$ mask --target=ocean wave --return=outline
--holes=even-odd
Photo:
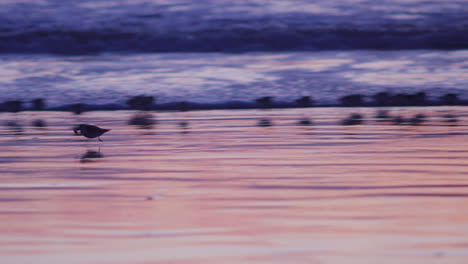
[[[214,29],[189,32],[167,32],[163,33],[151,32],[133,32],[113,30],[40,30],[10,34],[0,33],[0,53],[38,53],[79,54],[109,52],[240,52],[263,51],[302,51],[371,49],[382,50],[417,49],[436,49],[445,50],[464,49],[468,48],[468,36],[465,30],[454,30],[450,31],[440,30],[427,30],[407,31],[395,29],[367,30],[348,28],[322,29],[257,29],[251,28],[226,30]]]
[[[375,4],[319,0],[312,4],[308,1],[268,1],[264,0],[250,1],[221,1],[201,0],[196,2],[185,0],[171,2],[161,1],[114,0],[78,1],[56,1],[52,0],[32,1],[0,1],[0,53],[43,53],[76,54],[111,52],[222,52],[336,50],[369,49],[387,50],[408,49],[436,49],[447,50],[468,48],[468,42],[466,14],[468,7],[465,1],[445,1],[417,0],[408,2],[385,0]]]

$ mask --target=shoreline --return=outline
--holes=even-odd
[[[148,106],[141,109],[137,108],[127,107],[123,105],[113,104],[92,105],[88,104],[78,104],[66,105],[41,109],[36,109],[33,107],[25,108],[18,111],[11,111],[1,104],[0,105],[0,113],[31,111],[35,112],[40,111],[50,111],[77,112],[76,108],[80,108],[78,113],[93,111],[113,111],[130,110],[153,111],[174,112],[172,111],[181,112],[215,110],[252,110],[256,109],[263,110],[275,109],[316,108],[390,108],[399,107],[403,108],[408,107],[421,107],[468,106],[468,101],[462,101],[457,104],[446,104],[434,101],[423,104],[399,105],[395,104],[387,105],[368,103],[357,105],[329,104],[316,104],[309,106],[300,106],[294,103],[278,102],[273,104],[268,107],[260,107],[253,103],[243,102],[212,104],[206,104],[192,103],[188,102],[189,106],[188,109],[181,109],[179,103],[170,103]]]

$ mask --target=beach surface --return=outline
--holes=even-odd
[[[361,264],[366,263],[463,264],[468,257],[468,151],[465,146],[468,139],[468,107],[423,107],[387,108],[389,112],[408,117],[420,112],[428,116],[427,122],[417,126],[392,124],[373,120],[377,108],[316,108],[261,110],[224,110],[181,112],[149,112],[145,118],[156,123],[137,126],[128,125],[129,120],[142,113],[134,111],[95,111],[76,116],[70,113],[49,111],[39,112],[0,113],[0,262],[7,264],[33,263],[37,264],[184,263],[330,263]],[[73,134],[72,127],[81,123],[93,124],[112,130],[101,137],[103,142]],[[340,120],[355,112],[363,114],[366,120],[361,126],[340,126]],[[458,123],[447,123],[444,116],[452,113],[459,119]],[[260,119],[269,119],[273,126],[261,127],[257,125]],[[306,117],[314,123],[306,127],[296,123]],[[42,120],[45,127],[31,126],[34,120]]]

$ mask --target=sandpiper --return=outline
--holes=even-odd
[[[111,130],[109,129],[105,129],[97,127],[97,126],[85,124],[81,124],[77,126],[72,130],[76,133],[74,134],[80,134],[88,138],[98,138],[98,140],[102,142],[102,140],[98,137]]]

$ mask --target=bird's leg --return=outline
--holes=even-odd
[[[103,142],[100,138],[99,136],[98,139],[98,140],[102,142]]]

